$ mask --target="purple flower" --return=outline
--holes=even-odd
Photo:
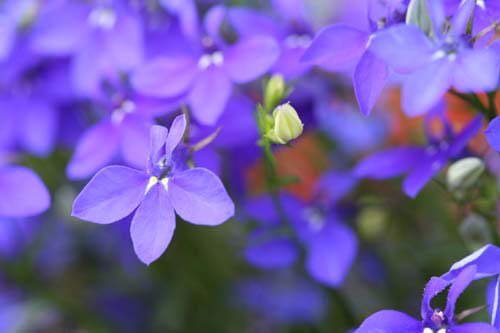
[[[493,48],[474,48],[472,37],[466,34],[466,26],[473,13],[475,0],[467,0],[462,2],[455,14],[451,19],[449,30],[447,26],[441,1],[427,1],[433,27],[431,37],[427,36],[420,28],[414,25],[399,24],[377,33],[370,42],[369,50],[398,72],[408,74],[403,78],[402,103],[404,111],[409,115],[414,116],[422,114],[428,111],[439,102],[445,93],[452,87],[458,91],[465,93],[491,91],[497,88],[499,80],[500,56]]]
[[[360,162],[355,168],[355,174],[359,177],[363,177],[375,179],[385,179],[395,177],[405,173],[407,174],[403,182],[403,189],[405,193],[411,197],[415,197],[420,191],[447,163],[451,159],[459,157],[469,141],[477,134],[482,125],[482,116],[480,115],[473,119],[460,133],[453,133],[448,123],[445,123],[446,128],[446,132],[444,136],[439,138],[434,138],[428,133],[429,143],[426,147],[412,146],[405,146],[389,149],[369,156]]]
[[[243,39],[232,45],[228,46],[223,43],[219,34],[219,29],[225,14],[225,9],[221,7],[214,7],[206,14],[204,24],[206,36],[194,43],[192,47],[193,51],[182,55],[159,57],[148,63],[135,72],[132,79],[133,86],[141,93],[145,95],[159,97],[169,97],[185,95],[194,117],[199,122],[205,125],[214,125],[223,111],[232,91],[234,83],[242,84],[254,80],[268,71],[276,60],[279,54],[279,50],[274,40],[266,36],[259,36]]]
[[[450,283],[442,278],[434,277],[429,281],[424,291],[421,308],[421,314],[422,320],[418,320],[401,312],[390,310],[384,310],[376,313],[365,320],[355,333],[374,333],[378,332],[391,333],[444,333],[448,332],[465,333],[497,333],[497,328],[485,323],[468,323],[460,324],[455,321],[455,305],[457,300],[462,293],[469,285],[473,279],[476,272],[476,266],[471,266],[460,273],[452,284],[449,290],[445,309],[436,308],[432,308],[431,303],[434,297],[446,289]]]
[[[48,209],[50,205],[50,196],[48,191],[40,178],[31,170],[27,168],[19,166],[4,166],[0,165],[0,217],[11,217],[16,218],[33,216],[41,213]]]
[[[160,126],[153,126],[151,130],[151,143],[148,167],[145,172],[122,166],[110,166],[99,171],[76,198],[73,207],[72,215],[86,221],[102,224],[114,223],[134,213],[130,231],[136,254],[140,260],[149,265],[165,251],[171,240],[175,227],[175,212],[183,219],[193,224],[214,226],[224,222],[234,214],[234,205],[219,178],[209,170],[202,168],[187,169],[186,156],[186,148],[180,144],[186,128],[185,116],[179,116],[173,121],[170,131]]]
[[[142,62],[143,54],[143,39],[141,22],[135,13],[120,1],[112,4],[89,4],[72,1],[61,1],[49,6],[43,6],[39,16],[32,29],[31,46],[39,54],[58,57],[63,56],[72,56],[71,74],[75,88],[79,93],[92,96],[98,94],[103,80],[118,80],[120,72],[127,72],[133,69]]]
[[[500,152],[500,117],[495,117],[489,124],[484,133],[486,137],[489,144],[495,151]]]
[[[341,23],[328,26],[319,31],[311,45],[306,51],[302,57],[302,61],[320,66],[325,69],[331,71],[337,71],[351,65],[355,65],[353,76],[353,82],[355,94],[361,111],[365,115],[369,114],[375,105],[382,91],[387,79],[389,72],[386,64],[368,48],[371,40],[380,27],[375,24],[371,23],[371,31],[363,31]],[[401,11],[401,1],[384,3],[384,10],[386,14],[384,28],[392,24],[396,23],[395,18],[401,15],[395,15]],[[406,5],[402,7],[406,10]]]

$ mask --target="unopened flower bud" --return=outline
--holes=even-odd
[[[492,242],[491,228],[490,227],[487,220],[482,216],[475,213],[471,213],[465,218],[460,226],[459,230],[462,237],[465,243],[469,250],[474,251]]]
[[[482,174],[485,168],[485,166],[482,160],[476,157],[469,157],[457,161],[450,166],[447,173],[447,184],[450,191],[463,191],[468,189],[474,185]]]
[[[303,124],[300,119],[296,111],[290,104],[286,103],[278,106],[274,109],[273,114],[274,125],[272,129],[267,133],[267,137],[273,142],[281,144],[285,144],[301,135],[303,130]]]
[[[267,84],[265,88],[264,98],[265,104],[267,110],[271,110],[282,101],[285,96],[286,92],[286,86],[285,81],[282,75],[276,74],[271,77]]]

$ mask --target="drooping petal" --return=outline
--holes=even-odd
[[[487,48],[483,49],[473,49],[465,51],[458,55],[455,63],[453,75],[453,85],[458,91],[466,93],[477,92],[487,92],[495,90],[498,87],[500,74],[500,57],[493,48]]]
[[[450,33],[451,33],[457,36],[463,35],[466,31],[466,27],[468,23],[473,17],[474,12],[474,8],[476,5],[476,0],[462,0],[458,9],[455,13],[451,21],[450,26],[451,24]]]
[[[7,217],[26,217],[36,215],[41,213],[48,209],[50,205],[50,196],[48,191],[40,178],[31,170],[24,167],[12,166],[0,167],[0,216]]]
[[[440,293],[446,289],[450,283],[450,282],[438,277],[432,277],[427,284],[424,290],[421,306],[421,316],[423,320],[431,317],[434,312],[434,310],[431,305],[432,300]]]
[[[221,39],[220,33],[220,29],[226,16],[227,9],[222,5],[216,5],[211,7],[205,15],[203,24],[204,24],[205,31],[208,36],[217,42]]]
[[[390,310],[384,310],[374,314],[366,319],[354,333],[373,333],[377,332],[390,333],[421,333],[423,330],[421,323],[417,320],[401,312]]]
[[[464,269],[473,265],[476,266],[477,271],[476,275],[476,279],[478,279],[500,274],[500,248],[493,245],[487,245],[452,265],[449,271],[442,276],[442,278],[452,282]]]
[[[151,188],[138,208],[133,217],[130,230],[135,252],[141,261],[147,265],[158,259],[168,246],[173,236],[175,225],[175,214],[169,200],[168,194],[165,190],[162,184],[157,184]]]
[[[185,93],[193,83],[198,73],[198,68],[195,59],[191,57],[182,57],[168,58],[164,57],[155,59],[139,68],[133,73],[131,81],[133,86],[138,92],[147,96],[162,97],[173,97]]]
[[[357,238],[351,229],[340,223],[335,222],[325,226],[323,230],[320,231],[309,241],[306,262],[306,269],[311,276],[318,281],[333,287],[338,287],[342,285],[349,271],[357,252]]]
[[[381,31],[376,33],[370,42],[369,49],[379,58],[397,71],[402,72],[409,72],[417,68],[430,61],[430,58],[435,48],[429,38],[418,27],[411,25],[400,24]]]
[[[473,265],[464,269],[456,278],[452,284],[449,291],[447,299],[447,304],[444,313],[447,318],[453,318],[455,312],[455,308],[456,302],[460,296],[470,284],[472,282],[477,271],[477,267]]]
[[[441,153],[434,156],[425,158],[414,166],[403,182],[403,190],[409,197],[415,198],[420,191],[446,164],[448,159],[446,154]]]
[[[491,317],[491,324],[497,328],[500,328],[500,275],[490,280],[487,289],[487,298],[486,296],[488,307],[488,311]]]
[[[102,224],[107,224],[115,222],[128,216],[134,211],[143,199],[149,179],[145,173],[127,167],[117,166],[110,166],[99,171],[90,181],[80,193],[75,200],[73,205],[72,216],[87,221]]]
[[[406,78],[403,84],[402,95],[402,103],[404,112],[410,116],[416,116],[421,115],[427,112],[438,103],[450,87],[452,80],[453,63],[446,58],[434,61],[424,66]]]
[[[117,151],[119,142],[119,137],[117,133],[110,122],[104,121],[92,127],[84,133],[78,143],[73,156],[70,161],[67,167],[66,172],[70,179],[82,179],[90,176],[98,170],[110,162]]]
[[[168,134],[165,146],[166,156],[170,156],[174,150],[180,143],[184,135],[186,128],[186,119],[185,115],[180,115],[175,118],[171,125],[170,130]]]
[[[280,53],[279,46],[273,38],[262,36],[253,36],[240,41],[228,49],[224,51],[224,63],[223,67],[229,77],[236,83],[245,83],[256,79],[267,72],[278,59]]]
[[[209,170],[202,168],[193,168],[176,174],[169,180],[168,187],[172,205],[179,216],[188,222],[201,225],[217,225],[222,223],[234,215],[234,205],[232,201],[219,178]]]
[[[419,147],[406,146],[408,147],[402,147],[394,148],[379,152],[368,157],[363,160],[355,167],[354,172],[356,176],[377,179],[384,179],[398,176],[409,170],[412,166],[424,156],[424,150]]]
[[[361,112],[365,115],[369,115],[376,103],[385,85],[388,75],[388,69],[385,63],[371,52],[368,49],[361,58],[355,69],[353,77],[354,89],[355,93]]]
[[[495,117],[489,124],[485,131],[485,134],[488,142],[491,147],[498,152],[500,152],[500,117]]]
[[[335,24],[322,29],[317,35],[310,46],[305,52],[301,61],[325,66],[329,69],[337,69],[358,59],[364,52],[369,37],[367,33],[347,26],[343,24]]]
[[[196,120],[205,125],[214,125],[223,111],[232,91],[232,86],[231,82],[224,71],[219,67],[215,66],[211,66],[200,73],[190,93],[189,98],[191,109]]]

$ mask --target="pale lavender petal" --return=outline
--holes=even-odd
[[[14,44],[16,35],[15,32],[15,24],[12,23],[8,17],[2,15],[0,18],[0,62],[7,58],[9,56]]]
[[[476,266],[472,265],[464,269],[457,277],[453,282],[448,293],[447,302],[446,309],[445,307],[444,313],[447,318],[452,318],[454,315],[456,302],[460,296],[470,284],[473,280],[476,274],[477,270]]]
[[[74,153],[67,167],[66,172],[70,179],[80,179],[88,177],[110,162],[117,151],[119,146],[119,136],[111,123],[106,120],[92,127],[84,133],[78,143]]]
[[[403,182],[403,189],[406,194],[414,199],[420,191],[446,164],[448,159],[446,154],[439,154],[435,156],[430,158],[425,158],[414,166]]]
[[[363,160],[355,167],[354,172],[356,176],[377,179],[385,179],[401,175],[415,165],[416,162],[421,160],[424,155],[424,150],[419,147],[406,146],[406,147],[392,148],[369,156]]]
[[[402,103],[404,112],[410,116],[416,116],[421,115],[427,112],[438,103],[448,90],[452,82],[453,63],[446,58],[429,63],[406,78],[403,84],[402,93]]]
[[[149,179],[145,173],[127,167],[117,166],[110,166],[99,171],[90,181],[76,198],[73,205],[72,216],[87,221],[102,224],[107,224],[115,222],[124,218],[131,214],[137,207],[143,199]]]
[[[226,8],[221,5],[217,5],[210,8],[208,12],[205,14],[204,23],[205,31],[209,37],[210,37],[215,41],[219,41],[220,37],[220,33],[219,32],[222,24],[226,16]]]
[[[368,49],[361,58],[355,69],[353,77],[354,89],[355,93],[361,112],[365,115],[369,115],[376,103],[383,89],[388,77],[388,70],[387,65],[371,52]]]
[[[238,33],[242,37],[247,37],[257,35],[268,35],[278,39],[285,37],[286,32],[282,25],[272,17],[252,9],[245,7],[231,7],[228,12],[228,18],[232,26]]]
[[[324,65],[331,69],[342,67],[358,59],[364,52],[369,38],[368,33],[352,28],[342,24],[335,24],[322,29],[317,35],[310,46],[305,52],[302,58],[302,61],[319,65]]]
[[[119,126],[120,134],[120,146],[123,159],[132,166],[143,169],[147,166],[150,143],[150,136],[149,123],[140,118],[141,117],[127,116]]]
[[[26,217],[36,215],[41,213],[48,209],[50,205],[50,196],[48,191],[40,178],[31,170],[25,167],[9,166],[0,168],[0,216],[7,217]]]
[[[381,31],[376,33],[370,43],[369,49],[396,71],[405,72],[411,71],[430,61],[430,59],[435,49],[434,45],[424,32],[414,25],[410,25],[400,24]]]
[[[500,74],[500,57],[493,48],[487,48],[485,49],[473,49],[460,53],[457,57],[454,68],[452,84],[456,90],[466,93],[477,92],[487,92],[495,90],[498,87]]]
[[[165,153],[165,148],[164,150],[165,145],[168,135],[168,129],[162,126],[158,125],[153,125],[150,130],[150,145],[149,149],[148,170],[149,173],[154,173],[156,166],[160,160],[164,157]]]
[[[422,324],[417,320],[401,312],[390,310],[384,310],[374,314],[366,319],[354,333],[376,333],[380,332],[387,333],[421,333],[423,330]]]
[[[199,71],[196,60],[191,57],[182,57],[168,58],[164,57],[155,59],[136,70],[132,76],[131,82],[133,86],[138,92],[147,96],[162,97],[171,97],[185,93],[193,83]]]
[[[24,112],[22,118],[23,126],[20,127],[19,139],[26,150],[40,156],[45,156],[53,150],[57,132],[57,112],[53,107],[41,101],[31,99],[21,104]]]
[[[214,125],[223,111],[232,91],[232,84],[225,72],[219,67],[215,66],[211,66],[200,73],[189,96],[189,101],[194,118],[201,123],[205,125]]]
[[[278,59],[280,52],[279,47],[273,38],[262,36],[254,36],[240,41],[228,49],[224,51],[224,61],[223,68],[234,82],[241,83],[245,83],[256,79],[267,72]]]
[[[487,137],[488,142],[492,148],[498,152],[500,152],[500,117],[495,117],[489,124],[485,131],[486,139]]]
[[[311,238],[307,247],[306,268],[309,274],[318,281],[332,287],[340,287],[343,283],[349,271],[357,253],[357,238],[351,229],[339,223],[335,222],[325,226],[324,228]]]
[[[130,230],[135,252],[141,261],[147,265],[149,265],[161,256],[168,246],[173,236],[175,225],[175,214],[169,200],[168,194],[162,184],[157,184],[151,188],[137,209],[132,221]]]
[[[123,13],[117,13],[118,18],[112,32],[106,34],[106,48],[107,55],[112,61],[115,67],[123,71],[128,71],[133,69],[143,61],[144,53],[144,47],[143,34],[141,22],[137,17]]]
[[[306,15],[308,11],[307,2],[302,0],[270,0],[276,12],[283,16],[287,19],[293,21],[303,22],[307,22],[307,17]]]
[[[88,40],[82,44],[82,48],[73,58],[71,65],[71,78],[76,92],[77,92],[85,96],[96,96],[99,94],[101,86],[101,80],[105,77],[111,78],[112,76],[117,74],[112,65],[109,61],[106,53],[103,49],[104,39],[102,35],[95,34]]]
[[[186,128],[186,119],[185,115],[180,115],[175,118],[171,125],[170,130],[167,137],[165,146],[166,156],[170,156],[174,150],[180,143],[184,135]]]
[[[217,225],[223,223],[234,215],[234,205],[232,201],[219,178],[209,170],[201,168],[193,168],[176,174],[169,180],[168,187],[172,204],[177,214],[186,221],[194,224],[205,225]]]

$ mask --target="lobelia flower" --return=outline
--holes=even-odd
[[[485,323],[457,323],[455,317],[455,304],[459,297],[472,281],[476,272],[476,266],[470,266],[459,274],[451,285],[448,293],[447,302],[445,309],[436,308],[432,308],[431,303],[434,297],[446,289],[450,284],[450,282],[438,277],[432,277],[425,288],[421,308],[421,315],[422,319],[418,320],[404,313],[391,310],[383,310],[376,313],[366,319],[354,333],[375,333],[379,332],[390,333],[498,333],[497,328]]]
[[[71,56],[71,76],[76,91],[85,96],[99,95],[102,81],[109,79],[117,79],[121,72],[129,72],[142,62],[144,49],[143,40],[142,24],[137,14],[126,5],[124,1],[117,1],[102,3],[97,2],[87,3],[72,1],[60,1],[47,6],[43,6],[38,18],[33,25],[30,44],[34,51],[41,55],[54,57]]]
[[[220,26],[226,14],[225,7],[215,6],[207,13],[204,20],[205,36],[196,41],[192,42],[192,52],[171,56],[157,57],[137,70],[132,77],[132,83],[135,89],[144,95],[158,97],[169,97],[185,95],[194,118],[203,125],[214,125],[223,111],[230,96],[234,85],[250,82],[267,72],[275,62],[279,54],[279,50],[275,42],[271,37],[261,36],[240,39],[235,44],[228,46],[224,44],[219,33]]]
[[[31,170],[25,167],[9,165],[0,165],[0,217],[15,218],[27,217],[37,215],[48,209],[50,205],[50,196],[48,191],[41,179]]]
[[[454,133],[451,128],[449,123],[443,120],[445,131],[444,135],[440,137],[433,137],[428,130],[427,135],[429,143],[426,147],[412,146],[403,146],[379,152],[365,158],[356,166],[354,172],[358,177],[362,177],[374,179],[385,179],[395,177],[405,173],[407,174],[403,182],[403,189],[406,194],[411,197],[415,197],[420,191],[441,169],[445,167],[448,161],[459,157],[468,143],[478,132],[481,128],[482,124],[482,115],[476,117],[458,133]]]
[[[431,30],[428,35],[416,25],[410,24],[398,24],[376,34],[371,40],[370,51],[396,71],[404,74],[402,88],[402,104],[404,112],[411,116],[419,115],[428,111],[438,103],[446,92],[452,87],[458,91],[464,93],[491,91],[496,89],[499,83],[500,57],[493,47],[474,48],[474,39],[466,31],[467,25],[474,12],[475,0],[464,0],[449,22],[448,26],[441,0],[426,1],[431,22]]]
[[[306,249],[305,267],[310,276],[321,283],[331,287],[337,287],[341,286],[350,269],[357,252],[357,239],[352,230],[341,221],[338,212],[333,208],[328,209],[322,206],[305,206],[290,196],[281,194],[280,198],[285,213],[290,222],[289,226],[284,224],[281,217],[276,211],[271,198],[266,196],[248,202],[246,209],[248,216],[262,224],[249,236],[249,244],[245,251],[245,257],[252,265],[264,269],[276,269],[288,267],[296,261],[299,255],[298,246],[302,246]],[[324,176],[322,180],[323,186],[335,184],[325,207],[329,207],[351,190],[355,183],[355,179],[346,174],[332,173]],[[287,230],[288,227],[292,228],[293,238]]]
[[[397,0],[384,3],[386,17],[377,22],[370,21],[370,31],[363,31],[341,23],[337,23],[326,27],[319,31],[309,48],[305,52],[302,57],[303,62],[317,65],[329,71],[337,71],[356,63],[353,75],[353,82],[354,90],[361,112],[366,115],[370,113],[379,97],[387,80],[389,72],[386,63],[373,53],[370,46],[372,40],[379,30],[396,23],[401,22],[401,15],[406,9],[405,0]],[[381,28],[379,22],[385,22]]]
[[[472,267],[476,267],[476,273],[473,279],[491,278],[486,294],[486,298],[488,306],[488,310],[491,316],[491,324],[500,330],[500,248],[493,245],[487,245],[452,265],[450,269],[447,273],[443,274],[441,278],[447,281],[455,281],[463,271]]]
[[[118,154],[128,165],[139,168],[143,168],[147,165],[149,141],[149,129],[153,122],[153,117],[162,115],[175,109],[178,105],[179,100],[155,99],[141,96],[120,88],[115,91],[110,97],[106,96],[100,99],[96,99],[95,107],[103,110],[105,114],[97,124],[93,125],[84,132],[76,145],[74,153],[65,171],[70,179],[83,179],[91,176],[98,170],[111,162]]]
[[[175,227],[175,212],[183,219],[193,224],[214,226],[222,223],[234,215],[234,205],[219,178],[209,170],[202,168],[187,169],[186,156],[188,150],[180,143],[186,128],[186,118],[182,114],[173,121],[170,131],[161,126],[153,126],[151,130],[151,143],[148,167],[145,172],[122,166],[110,166],[99,171],[85,187],[75,200],[73,207],[72,215],[86,221],[102,224],[113,223],[133,214],[130,231],[135,251],[140,260],[148,265],[157,259],[167,248],[172,238]]]

